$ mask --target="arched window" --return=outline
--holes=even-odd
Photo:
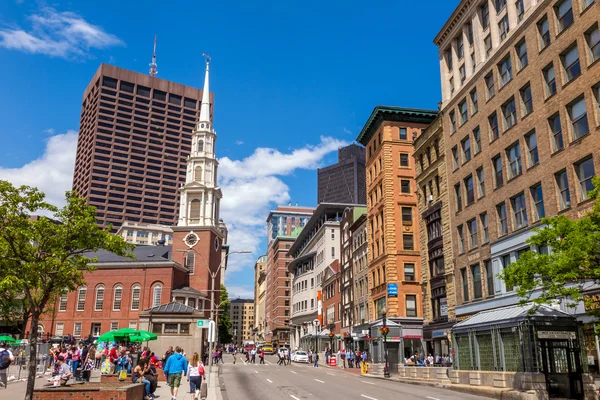
[[[87,289],[85,286],[79,288],[78,293],[77,302],[77,306],[76,310],[79,311],[84,311],[85,308],[85,304]]]
[[[195,199],[190,202],[190,213],[189,218],[191,223],[198,223],[200,219],[200,204],[201,206],[200,200],[196,199]]]
[[[204,151],[204,142],[201,138],[199,141],[198,139],[198,152],[200,152]]]
[[[123,292],[123,287],[120,285],[118,285],[114,287],[113,306],[113,311],[120,311],[121,309],[122,296]]]
[[[97,311],[102,311],[103,307],[104,293],[105,290],[103,285],[98,285],[96,288],[96,293],[95,306],[94,310]]]
[[[139,310],[140,299],[141,287],[139,284],[135,284],[132,288],[132,293],[131,310]]]
[[[154,287],[153,292],[153,296],[152,307],[156,307],[160,305],[161,303],[162,289],[162,285],[160,284],[158,284]]]
[[[201,182],[203,179],[203,175],[202,177],[203,170],[201,166],[196,166],[194,172],[194,180],[198,182]]]
[[[194,271],[195,257],[194,253],[190,251],[190,252],[187,253],[185,261],[185,265],[188,269],[189,270],[189,274],[194,274]]]

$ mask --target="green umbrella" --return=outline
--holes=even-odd
[[[137,338],[138,337],[142,339],[141,341],[146,341],[157,340],[157,335],[151,332],[143,330],[140,330],[139,329]]]
[[[15,343],[16,341],[15,339],[10,336],[3,335],[5,336],[0,336],[0,342],[2,342]]]
[[[103,334],[97,338],[98,343],[99,342],[116,342],[120,341],[125,340],[129,337],[128,335],[124,335],[121,333],[116,332],[118,331],[110,331]]]

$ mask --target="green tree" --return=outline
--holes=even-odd
[[[27,383],[26,400],[32,399],[36,373],[36,364],[39,320],[42,314],[51,308],[59,296],[75,289],[84,283],[84,272],[94,269],[88,264],[98,260],[87,257],[86,253],[104,249],[119,255],[130,255],[129,250],[133,248],[120,237],[110,234],[109,230],[98,227],[94,207],[88,206],[72,192],[66,193],[66,205],[60,209],[46,202],[44,193],[34,188],[26,186],[16,187],[6,181],[0,180],[0,292],[8,295],[18,293],[22,303],[22,312],[30,317],[29,341],[30,345],[29,372]],[[53,215],[53,219],[42,217],[31,217],[38,215]]]
[[[226,344],[231,343],[232,339],[231,328],[232,324],[231,323],[229,314],[230,302],[228,297],[228,293],[225,285],[221,284],[220,296],[220,300],[218,322],[218,342],[221,344]]]
[[[516,261],[502,271],[501,276],[509,287],[515,287],[521,303],[532,301],[535,305],[549,304],[557,300],[565,300],[571,307],[582,300],[585,287],[600,283],[600,202],[598,198],[600,179],[594,178],[595,189],[588,193],[594,203],[591,210],[579,219],[573,220],[561,215],[543,219],[541,227],[535,229],[535,234],[526,241],[531,246],[550,248],[550,252],[526,252]],[[597,305],[587,304],[588,313],[596,318],[600,317],[600,310]]]

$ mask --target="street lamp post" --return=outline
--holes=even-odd
[[[382,312],[383,326],[380,330],[380,332],[383,336],[384,338],[384,356],[385,360],[384,369],[384,377],[388,378],[390,377],[388,365],[387,339],[387,336],[389,332],[389,328],[387,326],[387,320],[386,316],[387,312],[385,308],[380,312]]]

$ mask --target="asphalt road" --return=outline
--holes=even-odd
[[[413,385],[379,379],[364,377],[357,373],[347,372],[340,369],[323,367],[315,368],[309,364],[294,364],[287,366],[278,366],[276,356],[267,356],[265,365],[258,364],[247,364],[238,358],[237,364],[233,365],[231,356],[226,354],[221,377],[225,387],[224,400],[282,400],[286,399],[301,400],[389,400],[406,399],[429,400],[466,400],[487,399],[487,397],[476,396],[444,389],[425,386]]]

